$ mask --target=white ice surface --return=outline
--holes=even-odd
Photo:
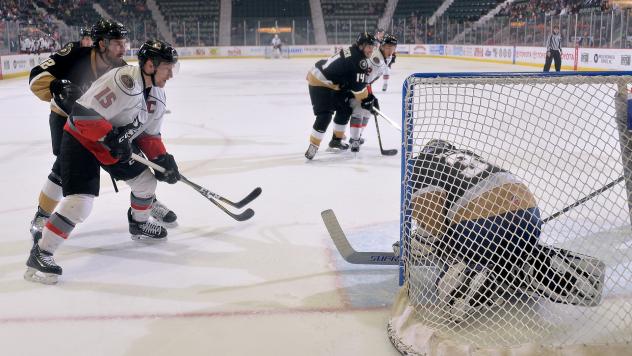
[[[343,262],[335,250],[320,219],[320,211],[333,208],[357,249],[388,250],[398,235],[400,172],[400,157],[380,156],[372,122],[366,130],[366,143],[358,155],[336,155],[321,151],[311,163],[303,157],[313,119],[304,75],[317,59],[263,60],[183,60],[180,74],[166,85],[169,113],[162,133],[168,149],[176,157],[182,173],[196,183],[236,200],[258,185],[264,192],[251,206],[257,213],[251,221],[236,223],[184,184],[158,186],[158,197],[178,214],[180,226],[169,231],[169,241],[155,245],[129,240],[125,213],[129,203],[129,188],[119,183],[120,193],[115,194],[108,175],[103,174],[101,193],[88,220],[76,228],[70,239],[57,252],[56,259],[65,270],[58,286],[44,286],[25,282],[22,277],[30,245],[29,223],[35,210],[39,192],[53,162],[48,127],[48,106],[29,92],[26,78],[0,81],[0,108],[4,122],[0,137],[0,227],[0,355],[396,355],[386,336],[386,322],[397,285],[396,267],[353,266]],[[401,115],[401,83],[409,73],[444,71],[532,71],[536,68],[460,61],[398,58],[387,93],[377,92],[383,112],[399,122]],[[400,134],[385,124],[380,125],[385,148],[399,148]]]

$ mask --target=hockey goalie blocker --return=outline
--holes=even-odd
[[[431,140],[413,161],[412,231],[405,259],[412,262],[430,259],[438,261],[442,271],[436,282],[438,300],[452,321],[460,322],[475,311],[503,304],[510,297],[521,294],[544,297],[554,302],[587,307],[600,304],[605,268],[604,263],[592,257],[545,245],[539,241],[543,223],[535,197],[521,179],[509,172],[486,161],[471,151],[457,148],[448,142],[440,140]]]

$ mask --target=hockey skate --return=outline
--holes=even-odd
[[[446,265],[444,271],[437,280],[437,289],[438,301],[441,308],[447,312],[447,317],[452,321],[456,323],[460,323],[475,312],[494,307],[501,306],[505,301],[501,294],[507,289],[498,284],[490,270],[479,265],[468,266],[462,261],[450,263]]]
[[[387,83],[384,83],[382,87],[382,91],[387,91],[388,85]]]
[[[42,209],[38,207],[36,214],[31,222],[30,231],[33,241],[34,245],[38,243],[42,236],[42,231],[46,223],[50,216],[45,213]]]
[[[305,154],[305,157],[310,160],[312,160],[317,152],[319,147],[318,146],[311,143],[307,150]]]
[[[351,152],[359,152],[361,144],[360,139],[349,139],[350,147]]]
[[[177,215],[171,210],[166,206],[156,199],[152,204],[151,211],[150,215],[159,222],[159,223],[168,228],[172,228],[178,226],[177,219]]]
[[[129,231],[131,235],[131,239],[134,240],[162,241],[166,240],[167,234],[167,230],[162,226],[156,222],[151,219],[144,222],[135,221],[132,216],[131,208],[128,209],[128,213]]]
[[[51,253],[41,249],[36,242],[31,250],[29,258],[26,263],[27,266],[27,270],[24,275],[25,280],[38,283],[47,284],[56,284],[58,281],[58,276],[62,274],[62,268],[56,264]]]
[[[331,140],[328,145],[330,150],[333,151],[343,151],[348,149],[349,145],[343,142],[341,138],[338,138],[334,136]]]

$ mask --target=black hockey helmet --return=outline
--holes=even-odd
[[[139,48],[137,55],[141,68],[148,60],[152,60],[155,67],[156,67],[163,62],[176,64],[178,61],[178,53],[169,43],[158,40],[148,40]]]
[[[115,39],[126,39],[129,32],[125,25],[121,23],[109,20],[101,19],[92,27],[91,32],[91,36],[94,43],[94,46],[98,46],[98,41],[106,39],[106,40]]]
[[[358,35],[358,37],[356,41],[356,46],[366,45],[370,45],[375,46],[379,43],[374,35],[367,32],[363,32]]]
[[[392,45],[396,46],[398,44],[398,40],[397,37],[391,34],[385,34],[382,40],[382,45]]]
[[[79,32],[80,38],[87,37],[92,37],[91,30],[88,29],[84,27],[81,27]]]
[[[423,154],[438,154],[444,151],[453,150],[457,148],[447,141],[439,139],[432,139],[424,146],[421,152]]]

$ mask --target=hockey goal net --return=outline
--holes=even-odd
[[[388,324],[389,338],[402,354],[609,354],[630,354],[632,338],[632,242],[630,198],[632,192],[630,131],[632,108],[628,108],[632,73],[569,73],[556,74],[528,73],[460,73],[414,74],[404,84],[403,119],[400,290]],[[467,290],[445,291],[446,283],[440,283],[450,265],[458,262],[439,246],[428,255],[418,246],[420,221],[431,218],[431,210],[416,198],[421,177],[415,170],[415,161],[430,141],[438,139],[448,142],[458,149],[469,150],[486,162],[510,172],[532,193],[542,218],[537,244],[568,251],[602,261],[604,266],[599,295],[593,304],[556,302],[527,288],[510,288],[499,282],[494,294],[503,302],[480,306],[475,291],[466,298]],[[459,298],[474,306],[458,319],[451,318],[452,309]],[[456,230],[450,227],[451,221],[446,217],[442,244],[447,250]],[[522,278],[515,270],[506,270],[495,277],[502,280]],[[437,178],[442,173],[429,170],[422,173]],[[521,268],[526,261],[515,261],[514,267]],[[485,210],[483,206],[473,206],[470,210]],[[459,262],[470,264],[462,255]]]

